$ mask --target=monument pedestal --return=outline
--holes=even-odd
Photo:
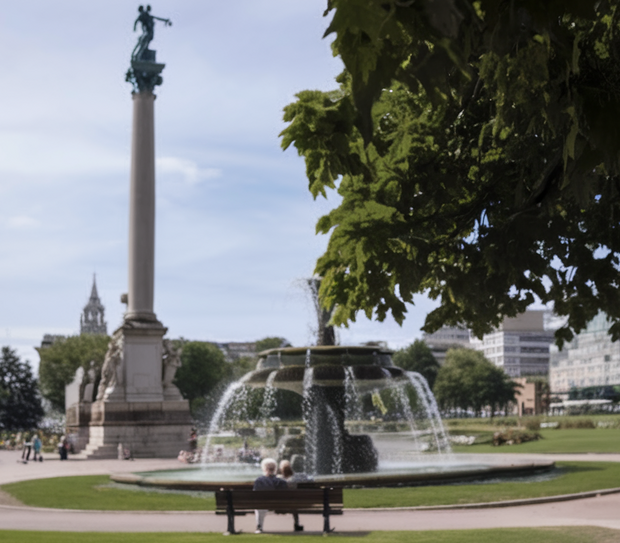
[[[175,386],[164,386],[163,377],[168,364],[163,364],[164,350],[162,339],[167,330],[159,321],[139,321],[127,320],[113,335],[102,373],[108,376],[108,381],[101,384],[96,401],[92,405],[90,412],[89,443],[81,456],[92,458],[117,458],[119,443],[135,457],[176,457],[181,450],[186,448],[192,424],[187,400],[183,400]]]
[[[175,458],[181,449],[186,449],[191,427],[191,420],[189,414],[189,405],[187,399],[178,401],[128,402],[111,402],[99,401],[92,403],[89,442],[82,456],[90,458],[117,458],[119,443],[130,451],[134,458]]]

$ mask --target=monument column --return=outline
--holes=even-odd
[[[156,63],[156,52],[147,47],[153,38],[155,19],[171,25],[169,20],[150,15],[150,6],[141,7],[134,28],[141,23],[143,32],[134,50],[126,80],[133,85],[133,110],[130,182],[129,244],[127,310],[122,324],[114,333],[104,360],[96,401],[92,404],[88,443],[84,456],[105,458],[115,457],[120,445],[138,457],[175,457],[186,442],[191,426],[189,406],[173,383],[175,371],[180,365],[180,352],[171,340],[162,340],[167,330],[156,317],[154,310],[155,194],[154,87],[162,84],[161,73],[165,65]]]
[[[133,93],[133,111],[130,183],[129,257],[128,276],[128,307],[124,320],[157,321],[153,311],[154,291],[155,218],[155,161],[154,138],[154,102],[155,96],[151,90],[146,90]]]

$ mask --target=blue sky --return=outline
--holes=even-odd
[[[330,54],[330,39],[321,39],[329,20],[322,17],[326,0],[239,0],[235,2],[176,0],[161,0],[152,5],[152,14],[173,19],[172,28],[157,24],[153,44],[159,62],[166,63],[163,86],[157,89],[156,112],[157,194],[155,311],[173,337],[220,341],[251,341],[270,335],[284,336],[296,346],[312,342],[313,309],[301,285],[312,273],[315,261],[326,245],[327,237],[314,235],[315,220],[338,202],[335,194],[314,202],[307,188],[303,163],[294,150],[282,152],[278,135],[283,128],[282,111],[298,91],[308,88],[330,90],[342,64]],[[131,31],[139,3],[116,0],[101,3],[69,0],[51,2],[37,1],[4,4],[0,17],[0,64],[2,68],[0,131],[0,345],[10,345],[37,367],[39,358],[34,349],[45,333],[78,334],[80,313],[89,296],[94,272],[106,311],[109,333],[121,323],[124,307],[118,299],[127,289],[127,238],[131,113],[131,86],[123,80],[139,32]],[[383,339],[396,349],[421,336],[419,329],[432,304],[421,296],[402,328],[393,322],[376,323],[363,317],[339,334],[344,345]]]

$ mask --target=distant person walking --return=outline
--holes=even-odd
[[[43,459],[41,455],[42,442],[38,435],[39,434],[35,434],[32,442],[33,444],[33,460],[36,461],[42,462]]]
[[[288,486],[285,480],[276,476],[277,466],[276,461],[270,458],[264,458],[261,463],[261,467],[264,475],[257,478],[254,483],[253,490],[275,490],[286,489]],[[256,520],[256,529],[255,533],[263,533],[263,525],[267,510],[255,510]]]
[[[32,441],[31,441],[29,436],[27,434],[24,439],[22,454],[22,461],[27,462],[29,461],[30,456],[32,448]]]

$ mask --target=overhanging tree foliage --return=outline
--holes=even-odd
[[[43,410],[38,392],[37,383],[27,362],[22,362],[14,350],[3,346],[0,357],[0,430],[27,430],[36,428],[43,416]]]
[[[620,9],[617,2],[598,0],[477,0],[330,0],[325,14],[333,16],[325,35],[334,35],[333,49],[346,66],[338,79],[339,89],[331,92],[304,91],[285,110],[284,148],[294,145],[305,158],[310,190],[315,197],[337,188],[343,202],[317,223],[317,232],[332,233],[327,250],[317,263],[316,273],[325,278],[321,288],[323,303],[337,306],[333,319],[336,324],[347,324],[360,309],[382,321],[389,312],[401,323],[414,294],[425,292],[441,304],[427,316],[424,330],[433,332],[443,324],[466,324],[479,336],[506,317],[521,313],[537,298],[569,320],[555,333],[559,344],[570,338],[601,310],[610,315],[612,338],[620,338],[620,224]]]

